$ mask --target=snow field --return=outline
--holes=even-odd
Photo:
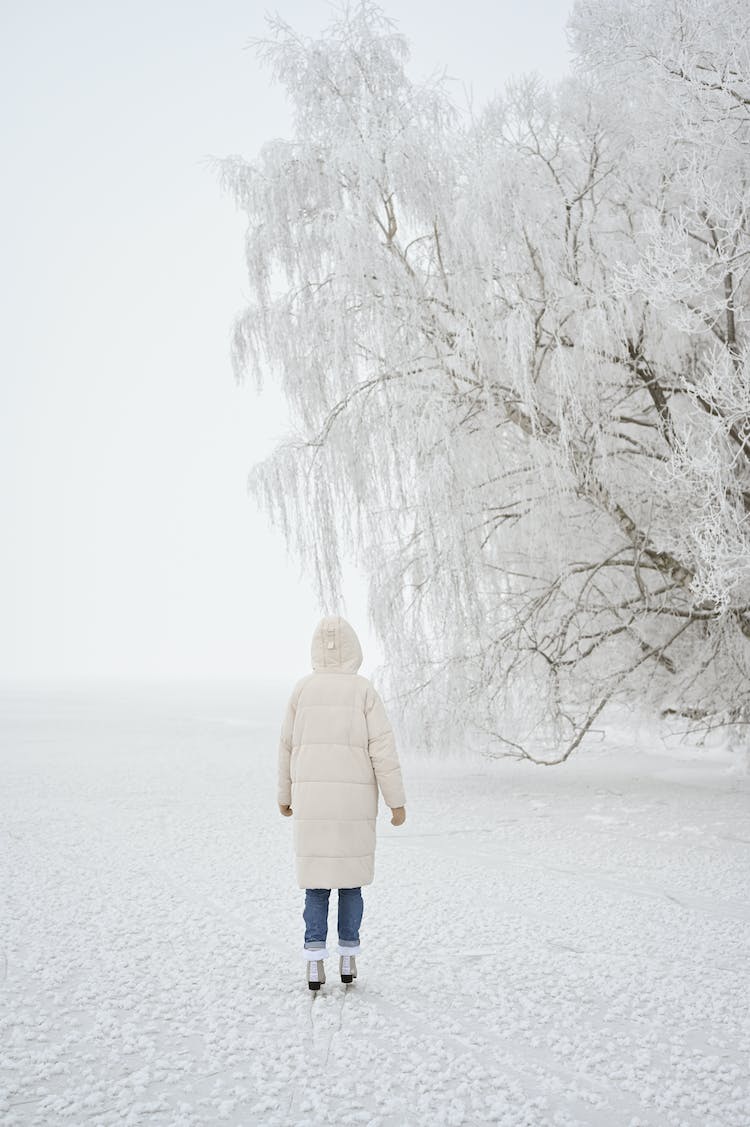
[[[375,884],[366,888],[359,979],[347,989],[338,981],[338,958],[327,960],[327,982],[317,996],[306,990],[302,957],[302,895],[293,878],[290,823],[275,812],[275,755],[281,703],[253,689],[130,689],[4,693],[0,698],[4,787],[1,792],[0,1117],[4,1125],[120,1124],[407,1127],[498,1124],[502,1127],[746,1127],[750,1120],[749,917],[750,783],[726,758],[691,755],[687,760],[621,747],[623,734],[554,770],[506,761],[426,764],[402,753],[409,821],[397,830],[381,810]],[[335,892],[328,938],[335,940]]]

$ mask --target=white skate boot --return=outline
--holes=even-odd
[[[327,950],[323,949],[317,949],[311,950],[305,949],[304,954],[307,966],[307,981],[309,989],[317,992],[326,981],[324,960],[329,954]]]
[[[360,950],[359,944],[355,947],[348,947],[339,945],[338,952],[340,956],[339,965],[340,976],[342,983],[349,984],[357,977],[357,971],[355,954],[359,954]]]

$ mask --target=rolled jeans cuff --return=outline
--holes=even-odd
[[[329,952],[324,944],[316,946],[312,946],[305,945],[303,952],[303,958],[307,961],[315,961],[329,957]]]

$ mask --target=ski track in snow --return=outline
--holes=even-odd
[[[657,755],[621,747],[586,752],[556,770],[507,761],[427,764],[402,755],[408,802],[406,826],[391,828],[381,807],[375,883],[366,889],[359,977],[350,987],[339,983],[337,956],[326,963],[327,982],[316,995],[306,989],[302,956],[302,894],[293,881],[291,822],[275,812],[275,763],[280,707],[251,693],[228,701],[145,690],[35,693],[6,689],[0,694],[3,785],[0,800],[0,999],[0,1119],[4,1127],[113,1124],[183,1125],[431,1127],[748,1127],[750,1116],[749,922],[750,781],[725,759]],[[336,893],[332,893],[329,944],[335,946]]]

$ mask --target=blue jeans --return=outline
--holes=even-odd
[[[327,936],[330,889],[306,889],[303,917],[305,922],[305,948],[312,949],[325,948]],[[355,947],[359,945],[359,932],[363,911],[363,901],[361,887],[338,889],[338,934],[340,946],[350,946]]]

